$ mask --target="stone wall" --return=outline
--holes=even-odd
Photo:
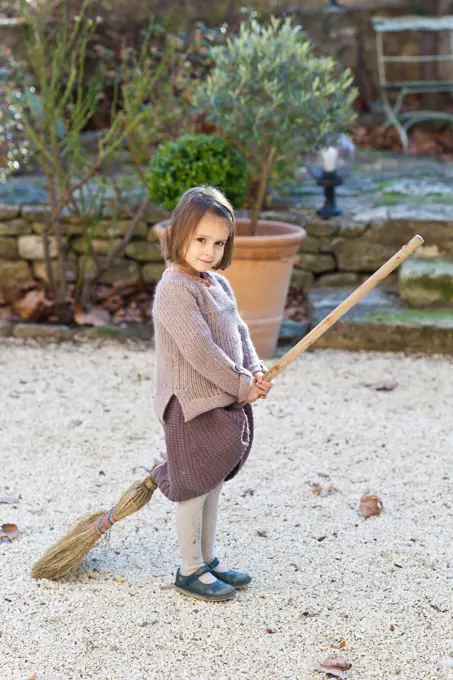
[[[364,100],[371,103],[379,98],[376,46],[375,36],[370,20],[374,15],[397,16],[414,13],[421,5],[415,0],[341,0],[344,12],[327,12],[329,0],[296,0],[290,3],[286,0],[255,0],[248,5],[256,10],[263,19],[272,14],[290,14],[297,23],[301,24],[322,54],[330,54],[352,69]],[[129,34],[132,16],[134,25],[144,23],[154,12],[169,23],[172,31],[187,28],[199,19],[209,25],[219,25],[226,21],[231,30],[235,30],[244,16],[242,12],[243,0],[233,0],[211,3],[200,0],[187,0],[182,11],[180,0],[131,0],[128,11],[124,12],[124,3],[118,2],[109,3],[109,10],[105,19],[114,34],[124,36]],[[424,39],[414,32],[386,35],[386,50],[390,54],[416,56],[425,50],[437,49],[444,53],[450,50],[449,34],[425,34]],[[388,67],[388,80],[438,78],[453,79],[453,63],[446,61],[439,65],[413,62],[405,65],[393,64]],[[22,56],[25,27],[2,22],[0,17],[0,41],[18,56]],[[429,13],[440,16],[453,12],[453,0],[430,0]],[[11,10],[10,14],[19,14]]]
[[[335,57],[344,65],[352,69],[363,100],[368,103],[376,101],[380,98],[376,40],[376,35],[372,27],[372,18],[377,15],[391,17],[413,14],[417,4],[411,0],[392,3],[367,1],[342,0],[342,4],[347,7],[348,11],[337,13],[320,13],[313,10],[296,10],[296,16],[319,50]],[[446,54],[451,53],[450,34],[446,31],[438,33],[408,31],[400,33],[386,34],[384,38],[384,47],[386,55],[412,57],[432,53]],[[390,81],[412,80],[416,81],[431,80],[453,80],[453,61],[433,62],[421,62],[414,61],[409,63],[386,63],[386,77]],[[425,13],[440,16],[453,13],[453,0],[430,0],[430,6]],[[441,100],[433,95],[425,97],[427,106],[432,106],[435,100],[437,109],[447,103],[446,96]]]
[[[319,219],[312,210],[275,211],[263,213],[262,218],[281,220],[304,227],[307,233],[298,253],[293,274],[293,285],[307,288],[345,286],[360,284],[388,260],[417,233],[424,237],[424,246],[417,251],[418,257],[453,257],[453,223],[446,220],[427,219],[385,218],[386,209],[376,208],[355,217],[347,216],[325,220]],[[396,282],[397,272],[385,279],[388,284]]]
[[[285,221],[304,227],[307,233],[296,259],[292,284],[307,288],[352,285],[359,284],[385,262],[417,233],[421,233],[426,243],[419,255],[453,257],[453,224],[445,220],[416,220],[404,218],[384,218],[385,209],[378,208],[356,217],[346,216],[325,221],[317,217],[314,210],[302,209],[264,212],[261,217]],[[0,206],[0,286],[25,282],[31,279],[46,280],[46,272],[41,235],[46,210],[44,206]],[[132,283],[153,283],[161,277],[164,267],[160,248],[151,226],[169,214],[157,208],[150,208],[138,226],[136,234],[127,247],[123,256],[117,259],[103,277],[101,281],[111,284],[117,281]],[[81,265],[85,248],[81,225],[74,216],[67,216],[63,222],[68,253],[68,280],[74,281]],[[100,258],[108,254],[117,239],[127,232],[131,219],[121,219],[115,224],[107,217],[93,228],[93,247]],[[56,243],[51,239],[51,254],[56,257]],[[88,259],[88,270],[95,270],[94,261]]]
[[[47,281],[41,233],[46,216],[46,207],[38,205],[32,206],[18,206],[0,205],[0,286],[22,283],[33,279]],[[151,283],[159,279],[164,268],[159,246],[151,228],[156,222],[169,216],[166,212],[158,209],[150,208],[142,221],[138,224],[135,235],[120,258],[116,259],[101,280],[106,283],[121,281],[129,283],[137,283],[141,281]],[[67,248],[67,281],[75,281],[85,250],[82,226],[76,217],[68,215],[62,218]],[[114,245],[129,229],[132,220],[125,217],[115,222],[107,217],[93,228],[93,246],[95,251],[101,258],[109,253]],[[51,236],[50,242],[52,258],[56,256],[56,240]],[[86,263],[86,270],[95,271],[95,263],[89,257]]]

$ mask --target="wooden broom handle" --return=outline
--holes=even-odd
[[[370,291],[374,288],[397,267],[420,247],[424,243],[423,239],[420,235],[416,235],[358,288],[342,302],[300,341],[284,355],[272,369],[265,375],[264,379],[270,381],[280,373],[304,351],[309,347]]]

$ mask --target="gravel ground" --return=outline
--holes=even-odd
[[[0,523],[13,522],[19,526],[18,540],[0,545],[0,680],[63,680],[218,680],[314,680],[324,677],[312,669],[331,653],[343,655],[352,665],[350,680],[442,680],[453,677],[453,667],[446,665],[453,654],[452,608],[453,554],[452,447],[453,359],[323,351],[308,352],[278,378],[271,398],[255,407],[257,433],[253,455],[243,472],[224,488],[218,530],[218,554],[227,565],[250,571],[255,581],[232,602],[213,604],[187,599],[169,588],[179,561],[174,525],[175,506],[157,493],[148,507],[113,528],[109,543],[94,549],[77,578],[65,584],[30,580],[30,565],[81,514],[109,506],[164,446],[161,428],[151,408],[154,353],[143,346],[99,345],[42,345],[5,340],[0,343],[0,495],[18,496],[17,505],[0,505]],[[385,506],[382,515],[365,520],[358,513],[359,499],[367,487],[379,494]],[[339,490],[325,498],[314,495],[309,482],[331,485]],[[377,391],[364,384],[397,381],[394,391]]]

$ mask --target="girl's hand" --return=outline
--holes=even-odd
[[[266,398],[269,392],[274,386],[271,381],[265,381],[263,372],[259,372],[254,375],[255,384],[258,389],[260,393],[258,398]]]
[[[244,403],[252,404],[260,398],[261,393],[258,388],[258,387],[256,383],[252,384],[247,395],[247,397]]]

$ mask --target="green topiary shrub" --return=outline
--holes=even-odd
[[[248,189],[248,174],[246,164],[241,155],[224,138],[203,134],[185,135],[175,141],[165,143],[160,145],[153,157],[146,176],[150,200],[170,210],[174,208],[183,192],[193,186],[204,185],[214,186],[223,191],[235,208],[241,208],[244,204]]]

